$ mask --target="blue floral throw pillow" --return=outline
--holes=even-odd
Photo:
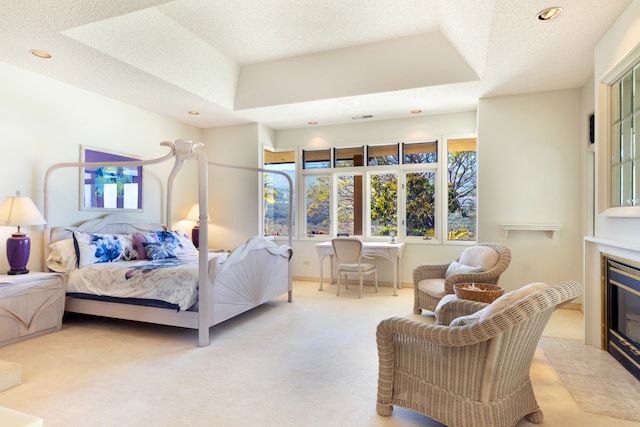
[[[190,253],[197,253],[197,250],[187,235],[183,231],[177,230],[175,231],[156,231],[145,234],[135,234],[132,236],[138,259],[155,259],[148,256],[148,251],[158,252],[157,257],[163,257],[159,254],[165,254],[164,258],[156,258],[157,259],[162,259]]]
[[[176,230],[174,231],[157,231],[155,232],[158,237],[158,242],[167,244],[173,246],[176,255],[181,255],[193,253],[197,253],[198,251],[189,238],[182,230]]]
[[[133,247],[132,235],[116,234],[102,234],[82,232],[75,231],[73,234],[79,268],[92,264],[109,262],[126,261],[136,258],[137,253]]]
[[[152,243],[144,242],[142,244],[144,248],[146,255],[148,259],[153,261],[166,259],[171,258],[176,258],[175,249],[175,245],[165,241],[165,242]]]
[[[158,242],[166,246],[171,248],[174,255],[179,255],[193,253],[197,253],[197,250],[187,235],[182,230],[176,230],[174,231],[156,231],[154,233]]]

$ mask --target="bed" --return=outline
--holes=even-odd
[[[159,159],[126,162],[127,165],[151,164],[174,159],[174,166],[167,180],[167,218],[171,218],[171,195],[172,181],[185,161],[196,160],[198,164],[200,220],[200,246],[197,250],[183,231],[167,229],[164,225],[143,220],[139,215],[114,213],[75,225],[45,226],[44,243],[46,269],[66,274],[67,282],[65,311],[189,328],[198,330],[198,346],[207,346],[210,342],[209,328],[282,295],[288,293],[288,301],[292,302],[291,247],[291,236],[288,245],[279,245],[264,236],[254,236],[229,253],[210,252],[208,248],[207,213],[207,167],[234,167],[207,162],[205,153],[198,149],[202,145],[180,140],[174,143],[163,142],[171,152]],[[45,220],[49,214],[47,184],[50,174],[61,168],[84,167],[92,163],[60,163],[51,167],[45,176]],[[238,167],[243,169],[265,172],[262,168]]]

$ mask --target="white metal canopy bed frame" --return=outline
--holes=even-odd
[[[45,225],[43,251],[45,264],[49,253],[52,236],[49,221],[50,216],[49,181],[52,173],[62,168],[78,168],[104,166],[144,166],[157,164],[174,159],[174,165],[167,178],[166,213],[166,222],[171,221],[173,183],[176,176],[185,162],[195,160],[197,164],[198,174],[198,191],[200,230],[200,242],[198,252],[198,280],[200,284],[206,283],[212,286],[199,286],[199,309],[195,311],[176,311],[168,309],[110,302],[87,300],[67,297],[65,311],[75,312],[189,328],[198,330],[198,346],[209,346],[209,330],[211,326],[247,310],[244,309],[221,320],[214,315],[216,308],[213,303],[213,288],[218,282],[213,283],[209,267],[208,238],[208,167],[219,167],[278,174],[282,175],[288,180],[290,195],[293,189],[293,182],[287,174],[280,171],[208,162],[205,152],[201,150],[203,144],[185,140],[178,140],[173,143],[166,140],[159,145],[168,147],[170,151],[164,156],[155,159],[119,162],[71,162],[55,164],[48,169],[45,175],[44,190],[44,216],[47,221]],[[122,215],[110,215],[104,218],[90,221],[79,227],[84,230],[98,232],[105,227],[110,230],[112,225],[120,226],[124,230],[148,231],[159,224],[150,224]],[[288,301],[292,302],[292,278],[290,258],[292,253],[292,235],[290,231],[288,239],[286,276],[276,285],[266,284],[269,288],[254,307],[283,293],[288,292]],[[292,225],[292,207],[289,203],[289,231]],[[265,283],[270,279],[264,278]]]

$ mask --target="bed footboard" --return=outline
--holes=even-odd
[[[290,262],[293,250],[288,246],[280,246],[261,237],[256,236],[237,248],[223,261],[212,260],[215,264],[210,267],[210,283],[213,283],[210,293],[212,296],[208,305],[210,325],[214,325],[249,310],[285,293],[289,293],[288,301],[291,301],[291,285]]]

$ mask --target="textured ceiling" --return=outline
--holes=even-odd
[[[370,115],[376,120],[411,116],[411,109],[421,109],[426,114],[473,110],[481,97],[580,87],[593,75],[593,47],[632,0],[529,0],[188,0],[165,1],[143,0],[109,1],[96,0],[2,0],[3,24],[0,28],[0,60],[203,128],[257,122],[276,129],[302,127],[312,120],[322,124],[352,123],[354,117]],[[550,22],[539,22],[535,15],[549,5],[564,7],[560,17]],[[28,54],[31,49],[45,50],[54,56],[45,61]],[[193,110],[201,112],[197,117],[186,113]],[[348,98],[350,107],[338,102]]]

